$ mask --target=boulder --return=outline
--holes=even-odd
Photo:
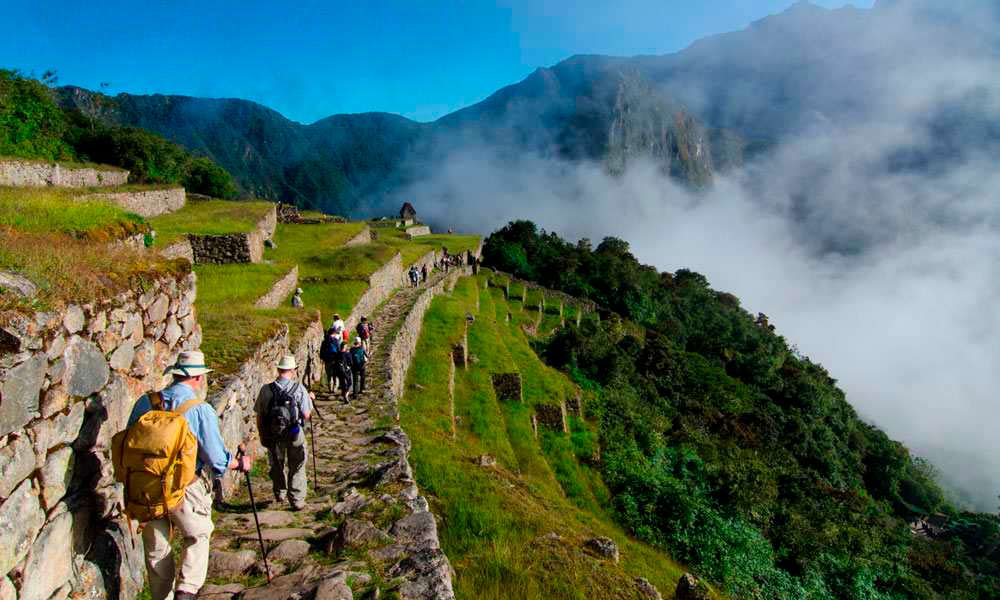
[[[39,407],[40,395],[48,364],[46,357],[43,353],[38,353],[10,369],[4,376],[5,380],[0,388],[0,436],[19,430],[31,420]]]
[[[87,397],[97,392],[107,384],[110,374],[109,366],[103,354],[95,344],[75,335],[70,341],[63,356],[66,363],[66,369],[63,379],[66,384],[66,389],[71,396],[82,397]]]
[[[327,547],[327,552],[331,554],[347,549],[357,549],[381,544],[392,540],[384,532],[378,529],[369,521],[348,518],[330,537]]]
[[[707,586],[690,573],[685,573],[678,582],[674,595],[675,600],[709,600],[710,596]]]
[[[241,576],[247,572],[253,565],[256,562],[257,556],[256,552],[252,550],[244,550],[233,552],[214,550],[209,555],[208,577],[213,578],[222,578],[227,579]]]
[[[609,538],[605,537],[596,537],[588,540],[584,543],[584,547],[598,557],[609,560],[615,563],[619,562],[619,550],[617,544]]]
[[[19,274],[7,271],[0,271],[0,291],[13,293],[24,298],[31,298],[35,296],[37,292],[37,286],[28,279]]]
[[[120,520],[103,522],[105,528],[97,533],[93,538],[93,544],[86,558],[98,566],[105,586],[109,590],[117,590],[117,598],[135,598],[142,589],[145,576],[144,557],[141,538],[138,534],[133,534],[128,530],[129,526]]]
[[[398,591],[400,597],[404,600],[451,600],[455,598],[452,583],[453,572],[447,558],[440,549],[420,551],[392,566],[387,573],[390,578],[400,578],[404,580]]]
[[[72,448],[67,446],[60,449],[49,455],[40,472],[40,478],[42,489],[41,497],[44,508],[50,511],[66,494],[72,477],[73,453]]]
[[[33,492],[30,480],[25,480],[16,489],[0,506],[0,573],[7,573],[27,555],[44,523],[45,516],[42,510],[37,495]]]
[[[429,512],[416,512],[398,521],[392,526],[391,533],[399,543],[419,549],[433,549],[439,547],[435,517]]]
[[[21,584],[19,596],[20,600],[46,600],[69,581],[73,574],[72,514],[64,511],[43,528],[32,548],[24,568],[24,578]]]
[[[334,577],[323,580],[319,585],[316,591],[315,600],[353,600],[353,593],[343,578]]]
[[[655,586],[646,579],[638,576],[635,580],[636,586],[638,590],[640,598],[644,600],[662,600],[662,596]]]
[[[82,330],[85,323],[85,316],[81,307],[76,305],[71,305],[67,308],[63,318],[63,324],[66,330],[70,334],[74,334]]]
[[[127,342],[122,344],[113,352],[109,358],[109,366],[113,369],[119,371],[128,371],[131,367],[136,353],[131,343]]]
[[[303,540],[295,539],[290,539],[281,542],[278,546],[269,551],[268,556],[269,560],[292,562],[297,561],[305,557],[308,553],[310,549],[309,543]]]
[[[31,441],[27,436],[21,436],[0,449],[0,498],[7,498],[35,469],[36,465],[36,460]]]

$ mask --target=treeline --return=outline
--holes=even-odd
[[[737,297],[712,290],[703,276],[687,270],[664,274],[638,262],[622,239],[606,238],[594,249],[586,239],[574,245],[521,220],[492,234],[483,245],[486,265],[594,301],[647,328],[644,340],[633,337],[613,319],[564,328],[537,348],[548,363],[568,371],[578,383],[595,391],[597,400],[587,411],[599,428],[601,444],[600,470],[611,493],[617,518],[639,537],[664,548],[711,579],[735,598],[951,599],[1000,597],[1000,520],[996,515],[963,513],[950,504],[935,479],[933,467],[859,418],[825,368],[796,353],[762,315],[752,316],[741,308]],[[944,524],[923,535],[912,534],[908,523],[935,513]]]
[[[146,184],[181,184],[189,191],[221,198],[235,198],[237,189],[229,173],[209,158],[194,156],[179,146],[153,133],[139,128],[111,126],[79,110],[64,110],[55,102],[52,90],[46,83],[11,70],[0,69],[0,156],[57,161],[93,162],[121,167],[130,170],[129,183]]]

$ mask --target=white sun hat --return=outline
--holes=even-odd
[[[201,351],[184,351],[179,354],[176,362],[166,370],[165,374],[192,377],[209,373],[213,371],[206,366],[204,355]]]
[[[296,360],[293,355],[286,355],[281,358],[277,364],[277,369],[285,371],[289,370],[293,370],[297,368]]]

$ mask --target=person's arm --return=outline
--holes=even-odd
[[[313,409],[310,395],[303,384],[299,383],[297,386],[297,398],[302,416],[304,421],[308,421],[310,419]]]
[[[211,405],[203,404],[191,409],[197,411],[198,420],[200,425],[195,433],[199,446],[199,457],[204,464],[208,465],[216,477],[222,477],[228,469],[235,469],[240,466],[240,462],[235,460],[231,454],[225,448],[217,415]]]
[[[136,401],[127,423],[127,427],[131,427],[142,415],[151,410],[151,404],[148,395],[143,395]]]

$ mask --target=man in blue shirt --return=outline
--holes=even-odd
[[[197,471],[199,475],[185,490],[185,495],[181,504],[166,517],[146,523],[142,533],[147,570],[153,600],[166,600],[173,592],[175,600],[195,599],[206,579],[210,546],[210,537],[214,527],[211,517],[212,503],[206,476],[222,477],[228,469],[250,470],[249,457],[245,456],[237,462],[225,448],[215,410],[208,403],[200,403],[189,409],[184,416],[198,443]],[[173,376],[172,384],[160,392],[163,410],[175,410],[191,399],[204,400],[207,393],[207,374],[211,372],[206,366],[202,352],[181,352],[176,363],[166,371]],[[170,542],[171,522],[182,535],[181,565],[177,574]],[[131,426],[143,415],[152,409],[150,398],[146,394],[136,402],[127,425]]]

